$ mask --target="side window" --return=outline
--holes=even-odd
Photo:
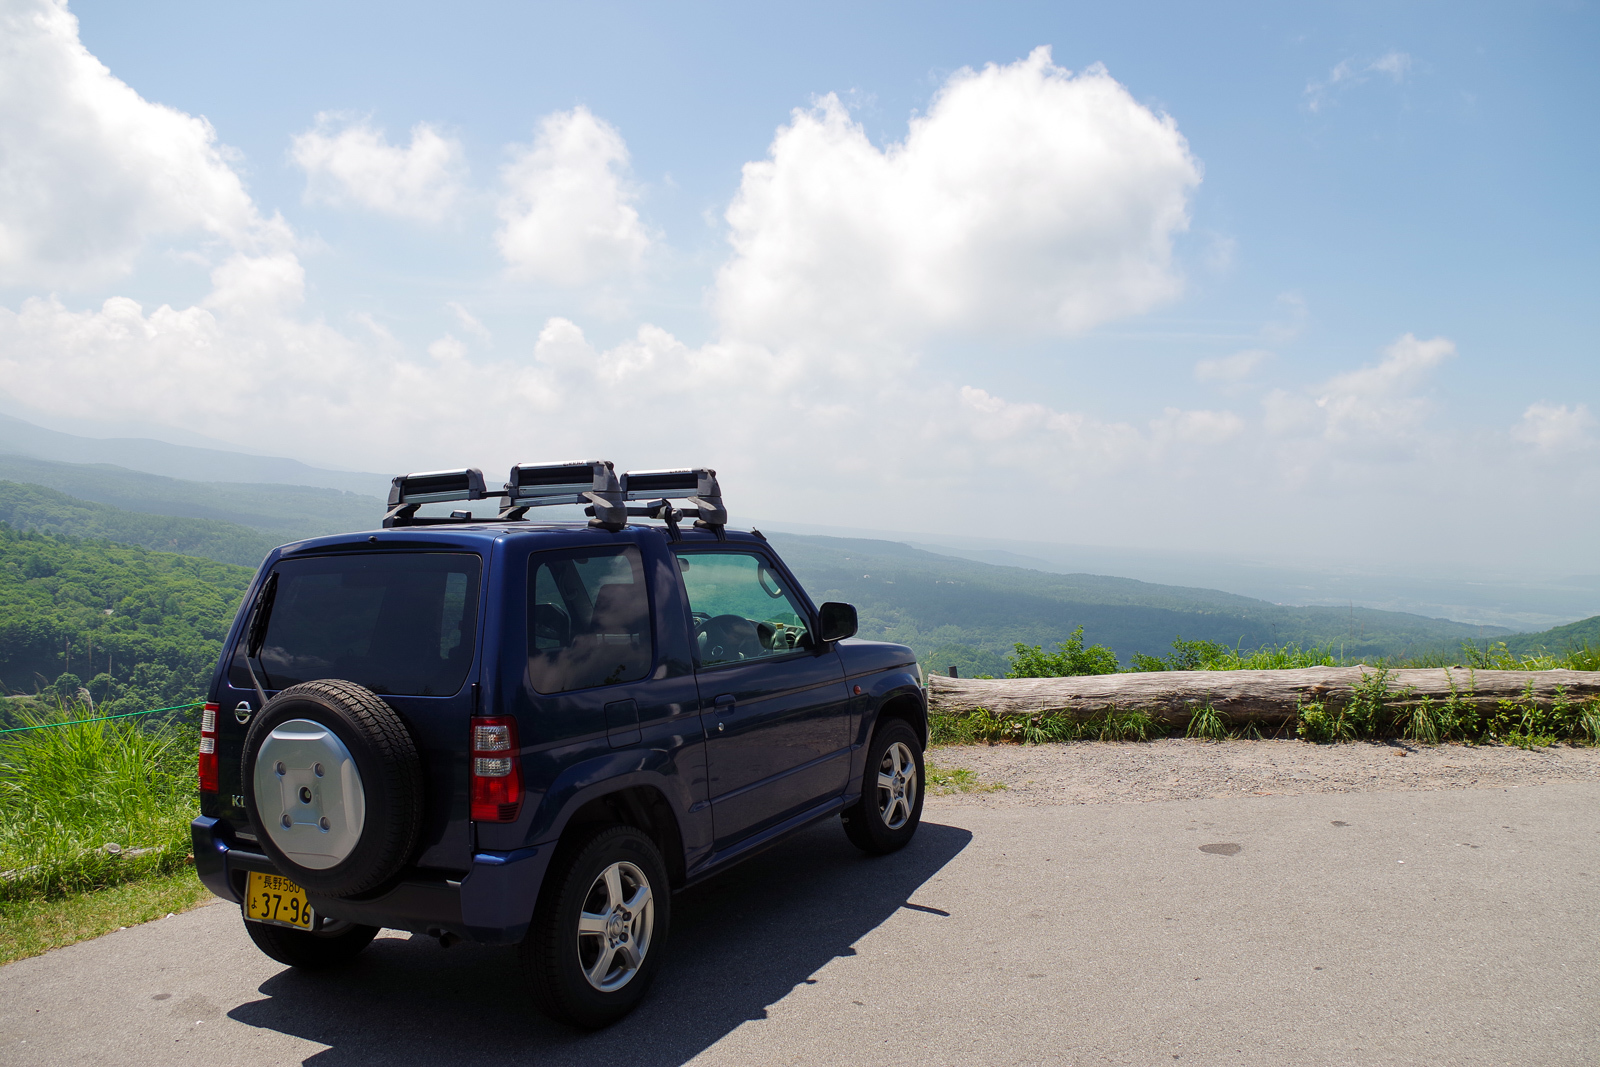
[[[735,552],[687,552],[677,555],[693,618],[697,656],[702,667],[787,654],[798,648],[811,648],[807,617],[778,574],[755,554]]]
[[[528,678],[535,691],[550,694],[643,679],[649,672],[653,658],[650,611],[641,558],[637,548],[630,546],[617,550],[535,554],[530,560],[528,599]]]

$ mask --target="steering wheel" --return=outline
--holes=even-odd
[[[730,613],[709,618],[696,626],[696,639],[703,663],[712,664],[760,656],[764,652],[755,623],[741,616]]]

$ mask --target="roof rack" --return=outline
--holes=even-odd
[[[532,507],[582,504],[593,526],[619,531],[631,516],[663,519],[675,540],[682,517],[693,517],[697,528],[709,529],[722,539],[728,516],[714,470],[707,468],[631,471],[618,477],[611,461],[593,460],[552,463],[526,463],[513,466],[502,491],[489,491],[478,468],[406,474],[393,478],[383,528],[475,522],[521,520]],[[498,498],[504,501],[495,519],[474,519],[469,511],[453,511],[449,517],[417,516],[420,506],[427,503]],[[679,498],[694,506],[678,509],[668,501]],[[627,507],[627,501],[646,501],[643,507]]]

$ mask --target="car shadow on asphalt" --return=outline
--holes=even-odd
[[[966,847],[972,836],[966,829],[924,822],[911,846],[889,857],[866,857],[849,845],[836,821],[830,820],[675,898],[672,954],[643,1005],[621,1023],[596,1033],[579,1032],[545,1020],[530,1008],[514,949],[461,945],[444,952],[431,937],[381,938],[349,966],[323,975],[284,970],[258,987],[265,997],[227,1012],[239,1022],[331,1046],[303,1061],[314,1067],[405,1064],[446,1065],[555,1064],[675,1067],[691,1059],[748,1020],[763,1019],[768,1009],[834,959],[855,954],[852,945],[904,907],[915,892]]]

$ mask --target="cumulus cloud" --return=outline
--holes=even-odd
[[[202,238],[237,246],[260,240],[281,241],[284,231],[262,221],[208,121],[144,100],[88,52],[79,41],[77,21],[60,1],[14,0],[0,9],[0,285],[77,288],[126,274],[145,242],[153,238]]]
[[[1431,411],[1431,402],[1417,392],[1433,369],[1456,354],[1455,344],[1442,336],[1423,341],[1408,332],[1387,348],[1383,361],[1327,380],[1314,402],[1324,415],[1324,433],[1331,439],[1390,437],[1407,433]]]
[[[1442,456],[1443,437],[1428,428],[1436,404],[1426,390],[1434,370],[1457,353],[1453,342],[1441,336],[1422,341],[1408,332],[1386,348],[1382,360],[1333,377],[1304,390],[1272,389],[1262,400],[1262,428],[1272,445],[1269,457],[1297,483],[1308,483],[1319,473],[1343,477],[1351,470],[1371,471],[1416,462],[1429,455]]]
[[[1395,536],[1350,504],[1401,471],[1386,515],[1418,514],[1426,542],[1436,544],[1438,509],[1416,508],[1416,498],[1463,462],[1462,437],[1432,425],[1431,379],[1456,350],[1448,339],[1401,336],[1376,361],[1303,388],[1273,390],[1259,411],[1136,406],[1115,418],[930,373],[918,351],[937,332],[974,331],[1002,352],[1008,331],[1059,334],[1151,306],[1178,290],[1170,250],[1200,170],[1171,121],[1140,106],[1102,70],[1069,75],[1039,51],[1020,63],[957,73],[899,144],[876,148],[834,100],[798,112],[776,134],[769,157],[749,166],[728,216],[732,253],[712,295],[721,328],[709,344],[692,344],[648,323],[617,342],[595,343],[574,318],[547,315],[534,339],[498,322],[494,348],[468,297],[444,304],[449,332],[397,337],[367,311],[350,309],[345,333],[305,309],[306,273],[286,232],[262,221],[204,121],[144,103],[83,52],[59,7],[39,5],[35,37],[68,58],[32,88],[46,113],[90,115],[96,133],[17,142],[16,93],[1,95],[0,134],[26,149],[0,157],[0,175],[59,175],[54,214],[40,222],[0,201],[6,256],[29,226],[66,231],[75,202],[91,213],[125,201],[144,205],[104,252],[66,242],[58,267],[35,252],[0,261],[36,290],[124,265],[144,242],[200,234],[211,271],[210,294],[186,307],[115,297],[88,308],[52,294],[0,308],[0,384],[34,407],[63,415],[156,421],[325,463],[388,471],[588,454],[646,466],[709,463],[721,470],[739,515],[905,529],[922,522],[993,533],[993,510],[951,505],[1005,494],[1006,506],[1060,540],[1162,540],[1175,521],[1190,548]],[[506,169],[500,245],[512,270],[561,284],[600,284],[637,269],[650,250],[619,133],[580,108],[548,118]],[[1535,403],[1512,431],[1519,474],[1559,465],[1562,450],[1592,446],[1594,426],[1587,406]],[[124,161],[145,159],[115,134],[127,115],[173,137],[172,174],[189,177],[165,186]],[[1251,349],[1197,365],[1201,379],[1226,383],[1271,370],[1265,350]],[[1260,340],[1286,353],[1292,330]],[[20,54],[17,33],[0,39],[7,58]],[[11,62],[0,64],[0,87],[18,80]]]
[[[1548,453],[1565,453],[1586,449],[1594,445],[1595,419],[1586,404],[1580,403],[1570,406],[1540,402],[1531,404],[1524,412],[1520,421],[1510,430],[1513,439]]]
[[[879,149],[835,95],[795,113],[774,139],[767,160],[746,164],[738,193],[726,214],[734,255],[718,276],[715,303],[726,331],[739,337],[780,345],[814,339],[912,339],[937,330],[989,329],[1030,333],[1069,333],[1148,308],[1175,295],[1182,285],[1172,265],[1172,237],[1187,226],[1187,197],[1201,173],[1174,121],[1143,106],[1098,65],[1078,75],[1054,66],[1047,47],[1015,63],[955,73],[901,142]]]
[[[499,209],[502,225],[496,236],[499,250],[513,274],[556,285],[581,286],[638,270],[652,241],[634,206],[638,193],[628,178],[629,154],[619,131],[583,107],[544,117],[532,145],[517,147],[502,174],[505,190]]]
[[[1247,378],[1267,361],[1275,357],[1273,352],[1262,349],[1249,349],[1218,358],[1201,360],[1196,363],[1194,373],[1198,380],[1206,382],[1237,382]]]
[[[450,214],[460,197],[465,166],[461,144],[425,122],[413,126],[408,146],[390,145],[383,130],[375,127],[367,120],[334,113],[318,114],[313,128],[293,138],[291,157],[307,173],[306,201],[336,205],[351,204],[383,214],[435,223]]]

